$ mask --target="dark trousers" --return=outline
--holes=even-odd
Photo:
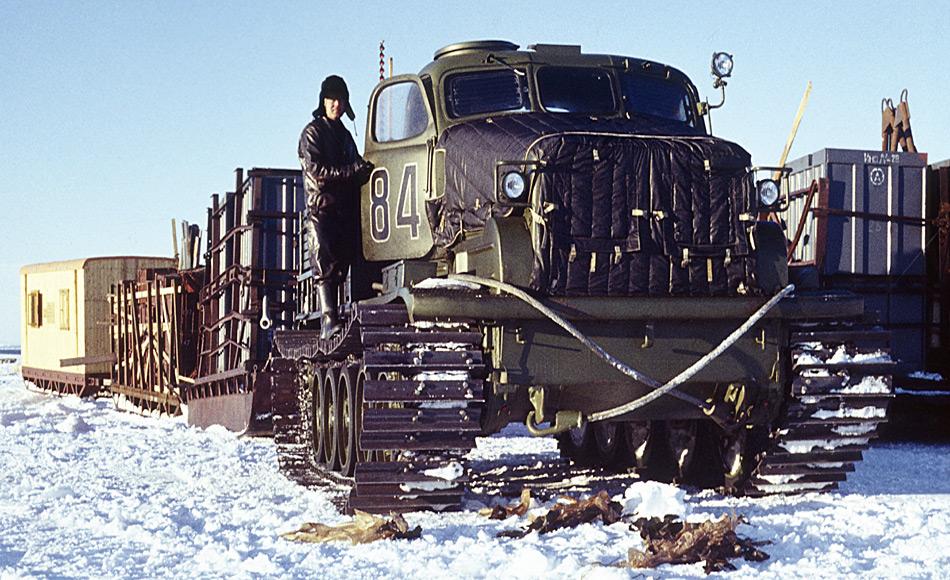
[[[318,210],[309,212],[305,221],[305,230],[314,280],[316,284],[332,284],[336,286],[346,278],[347,270],[352,263],[354,240],[359,238],[352,231],[347,212]]]

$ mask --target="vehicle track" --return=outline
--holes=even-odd
[[[771,435],[768,452],[761,456],[744,491],[750,495],[834,490],[852,472],[886,418],[887,408],[893,396],[891,373],[894,366],[886,346],[890,333],[844,323],[826,324],[794,325],[791,332],[792,364],[791,396],[783,423]]]

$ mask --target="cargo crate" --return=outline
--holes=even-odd
[[[930,209],[927,237],[928,241],[928,279],[930,283],[930,291],[928,295],[928,320],[931,324],[927,338],[928,360],[928,370],[941,373],[945,378],[950,379],[950,159],[931,164],[928,171],[927,184],[927,202]]]
[[[791,173],[783,182],[783,191],[789,195],[789,207],[782,217],[791,246],[792,264],[812,265],[817,269],[821,285],[825,289],[847,290],[863,295],[868,314],[893,333],[892,348],[904,371],[909,372],[925,368],[928,336],[928,220],[933,212],[927,191],[928,171],[926,154],[836,149],[824,149],[790,162]]]
[[[203,269],[182,270],[168,268],[140,270],[136,279],[125,280],[113,285],[109,297],[111,308],[111,334],[112,352],[115,358],[108,387],[119,407],[176,416],[181,410],[181,386],[192,381],[195,374],[197,348],[197,301],[204,276]]]
[[[221,196],[214,194],[208,213],[206,267],[205,285],[200,296],[200,331],[197,376],[194,385],[188,387],[183,394],[189,405],[189,422],[199,425],[218,423],[237,431],[246,430],[257,403],[252,404],[256,373],[263,369],[271,350],[274,330],[291,327],[297,307],[295,280],[298,270],[296,241],[298,237],[299,211],[305,204],[300,170],[253,168],[244,177],[243,169],[236,170],[236,190]],[[260,392],[254,399],[269,397],[269,393]],[[236,399],[231,406],[228,397]]]
[[[924,249],[926,243],[925,218],[928,214],[926,190],[927,168],[926,154],[834,149],[825,149],[789,162],[791,172],[782,187],[793,196],[785,217],[787,230],[794,233],[801,221],[804,225],[802,237],[794,250],[794,261],[815,264],[821,275],[848,274],[883,276],[924,276],[926,268]],[[828,186],[812,197],[803,194],[814,181],[825,179]]]

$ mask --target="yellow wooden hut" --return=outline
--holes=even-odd
[[[21,329],[21,364],[23,377],[44,389],[83,396],[96,392],[104,379],[109,377],[112,362],[110,330],[111,311],[108,296],[112,285],[127,279],[134,279],[140,268],[176,268],[176,261],[171,258],[130,256],[88,258],[23,266],[20,271],[20,287],[22,320]]]

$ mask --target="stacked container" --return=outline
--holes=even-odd
[[[255,390],[254,379],[257,371],[262,369],[270,353],[275,329],[292,327],[296,306],[295,278],[298,271],[296,241],[298,237],[299,212],[304,200],[300,170],[254,168],[245,177],[242,169],[236,170],[236,189],[222,197],[215,194],[208,212],[208,250],[206,256],[206,284],[200,296],[200,337],[197,379],[184,395],[187,401],[199,403],[198,414],[191,413],[189,419],[191,423],[221,422],[218,418],[204,417],[200,403],[205,399],[234,395],[246,398]],[[236,415],[226,426],[240,431],[242,418]]]
[[[867,307],[893,335],[893,349],[906,371],[924,369],[928,315],[927,249],[929,240],[926,225],[932,209],[928,207],[926,154],[834,149],[825,149],[790,162],[792,171],[784,186],[790,196],[789,210],[784,216],[789,239],[801,228],[802,233],[792,255],[795,263],[815,265],[823,288],[848,290],[864,295]],[[806,193],[814,182],[817,193]]]

